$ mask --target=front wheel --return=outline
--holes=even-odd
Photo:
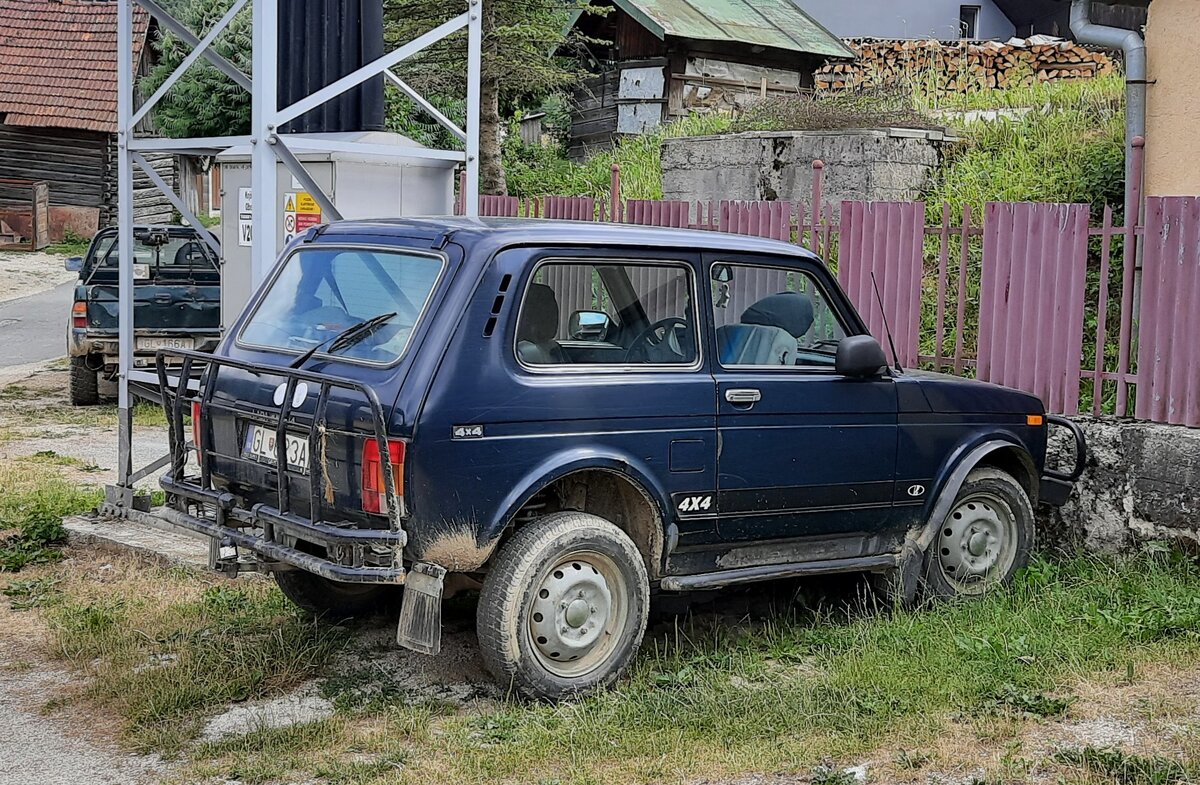
[[[613,524],[592,514],[562,511],[524,526],[501,548],[485,580],[477,611],[477,629],[484,661],[498,680],[531,698],[553,700],[607,687],[631,664],[645,632],[649,606],[649,585],[644,559],[628,536]]]
[[[1034,512],[1026,490],[1012,475],[992,467],[979,467],[970,472],[925,556],[924,573],[926,595],[937,597],[978,596],[997,586],[1009,583],[1017,571],[1028,564],[1035,538]]]

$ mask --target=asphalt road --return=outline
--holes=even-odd
[[[45,361],[65,355],[67,325],[72,299],[73,283],[65,283],[55,288],[17,299],[0,302],[0,369]]]

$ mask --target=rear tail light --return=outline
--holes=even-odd
[[[362,508],[365,512],[375,514],[387,514],[388,506],[383,464],[377,439],[369,438],[364,442],[362,454]],[[400,440],[388,440],[390,464],[397,496],[403,499],[404,493],[403,479],[406,443]]]
[[[193,401],[191,405],[192,425],[192,439],[199,458],[202,458],[201,445],[201,409],[199,401]]]
[[[72,305],[72,324],[74,328],[87,328],[87,306],[86,302],[78,301]]]

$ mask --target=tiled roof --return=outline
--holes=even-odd
[[[69,128],[115,133],[117,101],[117,3],[112,0],[0,0],[0,55],[0,122],[10,125]],[[146,37],[149,15],[136,6],[134,14],[134,63],[138,62]]]

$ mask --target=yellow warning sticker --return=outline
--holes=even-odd
[[[309,193],[305,192],[298,192],[296,195],[296,212],[305,213],[315,213],[319,214],[321,211],[317,203]]]
[[[286,199],[284,209],[285,212],[296,212],[296,200],[293,194],[289,193],[286,195]]]

